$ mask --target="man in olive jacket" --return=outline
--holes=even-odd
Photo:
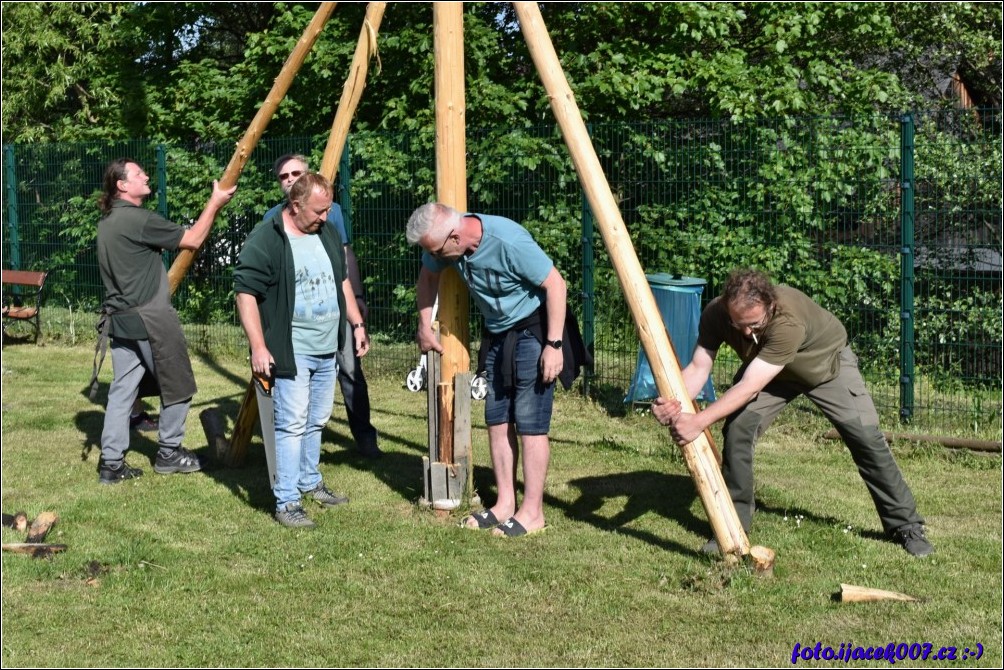
[[[848,344],[846,329],[836,317],[794,287],[773,284],[765,273],[748,268],[731,272],[720,296],[711,301],[701,314],[698,340],[691,362],[681,373],[690,397],[696,397],[710,374],[720,345],[727,344],[743,361],[731,387],[715,401],[697,413],[684,412],[678,399],[657,398],[652,407],[654,417],[669,429],[677,444],[689,444],[714,422],[724,419],[723,434],[722,473],[744,531],[749,531],[755,506],[753,468],[754,445],[781,411],[800,394],[810,399],[836,428],[846,444],[876,508],[884,531],[910,554],[921,558],[935,551],[927,538],[912,494],[879,427],[879,417],[858,368],[858,360]],[[702,548],[706,553],[717,553],[718,545],[713,539]]]

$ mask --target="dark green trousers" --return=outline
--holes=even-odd
[[[787,404],[800,395],[805,395],[816,405],[835,427],[843,439],[873,500],[884,529],[887,533],[906,524],[924,522],[917,512],[914,498],[879,427],[878,415],[858,368],[857,356],[846,346],[840,354],[840,372],[836,378],[813,388],[786,382],[771,382],[747,405],[726,419],[723,429],[724,440],[722,473],[742,525],[748,533],[755,505],[754,500],[753,457],[755,443]]]

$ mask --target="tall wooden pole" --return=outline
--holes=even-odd
[[[467,204],[466,189],[465,99],[463,28],[463,2],[435,2],[433,6],[434,25],[437,200],[465,213]],[[438,315],[441,343],[444,350],[441,360],[441,382],[452,384],[455,374],[469,370],[469,298],[466,286],[455,269],[450,268],[443,272],[440,280]]]
[[[377,38],[387,2],[370,2],[368,6],[357,44],[329,136],[319,172],[330,180],[334,180],[347,136],[350,125],[365,87],[370,59],[377,54]]]
[[[435,508],[451,508],[459,503],[464,493],[473,491],[471,456],[470,409],[469,300],[467,288],[455,268],[448,268],[442,272],[439,285],[437,319],[438,333],[443,352],[438,358],[438,365],[429,368],[430,401],[428,410],[430,425],[430,455],[423,463],[427,485],[426,496]],[[436,157],[436,200],[463,212],[467,209],[463,11],[463,2],[438,2],[433,4],[435,73]],[[438,375],[432,376],[433,368],[438,369]],[[434,426],[436,439],[431,439]]]
[[[333,2],[322,2],[291,54],[287,59],[274,83],[273,87],[242,138],[238,143],[234,154],[220,180],[220,187],[229,188],[234,185],[256,145],[279,105],[337,3]],[[198,250],[182,250],[177,256],[168,273],[170,292],[174,293],[195,260]]]
[[[625,294],[644,350],[651,364],[658,391],[663,397],[675,397],[693,412],[697,410],[687,391],[658,308],[592,144],[571,90],[568,84],[536,3],[514,2],[522,31],[571,155],[578,175]],[[681,448],[717,540],[723,554],[744,555],[749,553],[749,542],[736,513],[716,460],[709,431],[705,431],[697,440]]]

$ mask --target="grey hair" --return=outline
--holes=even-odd
[[[422,238],[434,229],[452,227],[459,224],[462,214],[450,206],[439,203],[428,203],[416,209],[409,218],[406,231],[406,239],[410,245],[417,245]]]

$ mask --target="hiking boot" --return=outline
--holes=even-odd
[[[910,554],[915,557],[926,557],[934,552],[934,546],[926,539],[923,525],[919,523],[903,525],[892,532],[893,539],[898,543]]]
[[[306,493],[311,496],[322,505],[326,507],[331,507],[350,502],[348,497],[340,496],[329,490],[322,482],[312,490]]]
[[[152,417],[146,412],[141,412],[140,414],[130,417],[130,429],[142,432],[150,432],[157,431],[159,427],[157,420]]]
[[[123,459],[117,466],[113,466],[109,463],[101,462],[99,466],[99,483],[104,484],[116,484],[124,480],[133,479],[137,478],[143,475],[143,471],[138,468],[133,468],[127,465]]]
[[[178,447],[168,456],[163,456],[161,452],[158,452],[154,466],[154,471],[159,474],[187,473],[196,472],[202,469],[202,464],[197,456],[183,447]]]
[[[287,528],[299,528],[312,529],[317,526],[307,515],[302,506],[298,503],[288,503],[283,509],[276,512],[275,517],[276,521]]]

